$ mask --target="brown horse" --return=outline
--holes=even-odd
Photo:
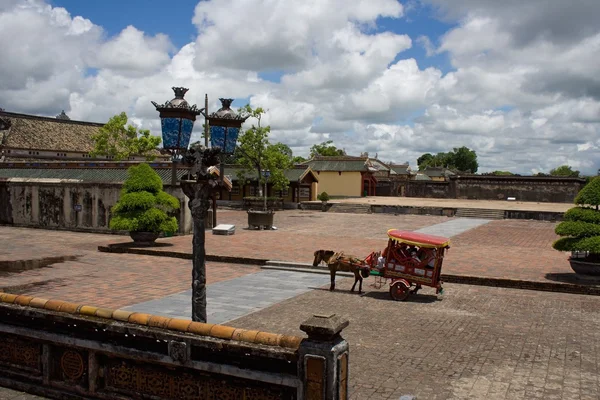
[[[337,253],[331,250],[318,250],[314,252],[314,257],[313,266],[318,266],[323,261],[326,263],[330,272],[331,282],[330,291],[335,290],[335,276],[337,271],[347,272],[351,272],[354,274],[355,280],[351,290],[353,292],[358,281],[359,283],[359,287],[358,294],[362,293],[362,284],[363,278],[368,278],[370,275],[370,269],[363,260],[353,256],[345,255],[341,252]]]

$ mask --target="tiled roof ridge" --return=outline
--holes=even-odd
[[[252,330],[241,329],[222,325],[197,322],[189,320],[166,317],[142,313],[81,305],[57,300],[51,300],[23,295],[18,295],[0,292],[0,303],[12,304],[27,307],[57,312],[129,323],[144,326],[161,328],[173,331],[189,333],[216,338],[269,346],[287,348],[297,350],[303,338],[296,336],[277,334]]]
[[[369,159],[369,157],[353,156],[316,156],[308,160],[304,163],[311,161],[359,161],[363,160],[365,161]]]
[[[105,123],[101,123],[85,121],[74,120],[58,119],[55,117],[49,117],[41,116],[26,114],[17,113],[5,111],[0,111],[0,116],[12,118],[28,119],[45,121],[59,123],[63,124],[84,125],[101,127],[105,125]]]

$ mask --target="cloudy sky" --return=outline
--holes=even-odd
[[[272,126],[272,140],[288,144],[296,155],[306,156],[311,145],[330,139],[352,156],[367,151],[384,161],[407,162],[416,167],[416,158],[425,152],[436,153],[465,145],[477,151],[481,171],[506,170],[521,173],[545,172],[564,163],[589,174],[600,169],[600,23],[600,0],[404,0],[220,0],[167,2],[163,0],[0,0],[0,106],[8,111],[54,116],[64,109],[72,119],[101,122],[124,110],[132,121],[159,134],[160,122],[151,100],[161,103],[173,97],[171,86],[188,86],[187,101],[203,105],[205,92],[209,95],[211,112],[217,110],[219,97],[235,98],[234,107],[248,103],[268,109],[265,120]]]

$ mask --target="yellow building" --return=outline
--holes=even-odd
[[[300,165],[308,166],[317,174],[318,180],[318,193],[327,192],[329,196],[344,197],[359,197],[365,195],[376,195],[377,180],[374,176],[379,170],[372,160],[367,157],[337,156],[316,156]]]

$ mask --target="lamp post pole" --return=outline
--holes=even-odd
[[[216,192],[226,185],[221,164],[221,154],[229,154],[233,152],[241,124],[247,119],[239,116],[228,107],[234,99],[220,99],[224,107],[212,114],[205,113],[211,130],[210,139],[212,148],[205,148],[203,152],[199,152],[193,149],[188,150],[183,158],[190,166],[190,173],[181,180],[181,187],[184,193],[189,199],[188,205],[190,209],[194,223],[192,287],[192,321],[207,322],[206,299],[206,279],[205,220],[211,201]],[[228,134],[223,131],[226,126]],[[219,177],[214,176],[219,171]]]

